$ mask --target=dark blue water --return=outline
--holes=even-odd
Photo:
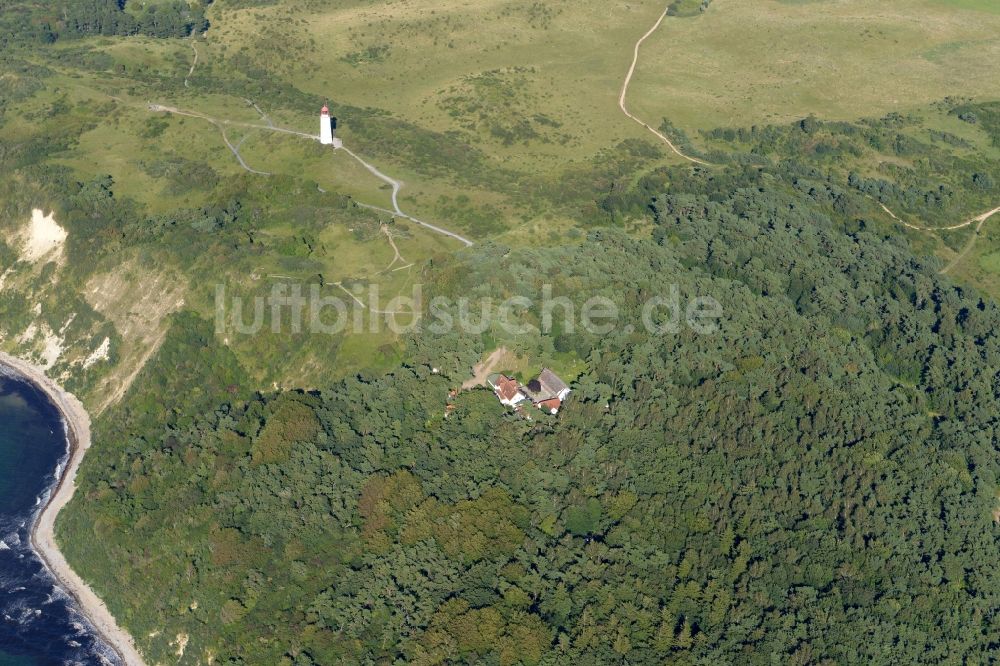
[[[35,518],[67,461],[68,449],[64,426],[58,412],[42,393],[26,382],[6,376],[0,371],[0,666],[41,666],[72,664],[121,664],[114,652],[102,641],[76,607],[75,602],[58,586],[41,561],[30,548],[29,532]]]

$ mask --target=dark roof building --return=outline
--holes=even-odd
[[[487,378],[487,382],[494,391],[501,403],[508,406],[519,408],[522,401],[528,400],[540,410],[554,415],[559,411],[561,404],[570,393],[570,389],[566,383],[554,373],[546,367],[540,374],[538,378],[531,381],[525,386],[520,385],[517,380],[501,374],[492,374]],[[524,414],[523,409],[517,409],[520,413]]]
[[[544,368],[537,379],[531,381],[524,388],[525,393],[535,404],[552,399],[564,400],[570,391],[569,386],[550,369]]]

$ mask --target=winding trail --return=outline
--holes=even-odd
[[[308,139],[319,140],[319,136],[291,129],[274,126],[215,118],[206,114],[195,111],[184,110],[171,106],[152,103],[148,105],[148,110],[152,112],[161,112],[185,116],[202,119],[217,125],[261,129],[293,135]]]
[[[638,64],[639,53],[642,45],[660,26],[667,14],[664,10],[653,25],[635,44],[632,61],[624,80],[618,101],[620,109],[626,116],[652,133],[664,143],[678,156],[693,163],[705,166],[713,166],[709,163],[683,153],[669,138],[630,112],[626,104],[628,89]],[[962,249],[939,273],[946,274],[955,268],[970,252],[981,234],[981,230],[989,219],[1000,212],[1000,206],[963,222],[949,226],[939,227],[927,227],[913,224],[902,219],[883,203],[868,195],[896,222],[908,228],[924,232],[953,231],[976,224],[973,234]]]
[[[396,210],[391,210],[386,208],[360,202],[355,202],[361,207],[401,217],[443,235],[456,239],[468,247],[474,246],[474,242],[460,235],[442,228],[413,217],[403,212],[397,206]]]
[[[635,43],[632,61],[623,83],[618,102],[620,109],[627,117],[639,124],[657,137],[669,147],[678,156],[693,163],[705,166],[712,166],[710,163],[683,153],[669,138],[630,112],[625,104],[629,86],[638,62],[640,48],[644,41],[658,29],[667,14],[664,9],[653,26]]]
[[[392,233],[387,224],[382,224],[380,228],[382,232],[386,237],[390,246],[394,252],[394,257],[388,266],[377,274],[385,273],[391,271],[396,271],[405,269],[413,266],[413,262],[408,262],[402,255],[396,243]],[[398,261],[404,265],[394,268],[394,267]]]
[[[952,228],[959,228],[970,224],[976,222],[977,224],[973,234],[969,239],[959,254],[944,268],[939,272],[942,274],[947,274],[961,262],[972,249],[980,235],[982,229],[988,220],[995,215],[1000,212],[1000,206],[990,211],[985,213],[967,222]]]
[[[253,100],[249,99],[245,99],[246,102],[255,109],[260,116],[263,121],[267,124],[269,128],[273,129],[275,126],[273,122],[270,118]]]
[[[972,250],[981,234],[981,232],[987,221],[1000,212],[1000,206],[958,224],[940,227],[926,227],[913,224],[902,219],[883,203],[868,194],[870,199],[876,202],[884,212],[888,214],[893,220],[908,228],[923,232],[951,231],[961,229],[975,224],[976,226],[972,235],[961,250],[944,268],[940,270],[938,274],[947,274],[957,266],[968,254]]]
[[[421,220],[407,214],[401,210],[398,201],[398,195],[402,187],[402,183],[386,175],[348,148],[343,146],[339,148],[357,161],[376,177],[391,185],[392,189],[391,199],[394,210],[390,210],[367,204],[358,203],[363,207],[400,216],[426,228],[443,235],[456,239],[468,247],[475,245],[472,241],[458,234]]]
[[[884,204],[869,195],[869,198],[876,202],[891,218],[906,227],[911,229],[928,232],[939,231],[948,231],[960,229],[978,223],[977,232],[981,228],[982,224],[995,214],[1000,213],[1000,206],[994,209],[955,225],[939,227],[926,227],[917,225],[907,222],[899,217],[890,209]]]
[[[184,80],[184,87],[190,88],[189,79],[193,74],[199,59],[199,54],[195,44],[196,34],[192,32],[190,45],[194,53],[194,59],[187,75]]]
[[[237,158],[243,168],[258,175],[272,175],[268,173],[253,169],[246,164],[240,155],[237,147],[232,145],[225,133],[225,127],[230,126],[257,129],[288,134],[312,140],[318,141],[320,136],[276,126],[252,101],[247,100],[266,119],[267,125],[219,119],[196,111],[184,110],[171,106],[153,103],[147,105],[150,112],[161,112],[201,119],[213,124],[221,130],[225,143]],[[407,214],[399,207],[398,196],[402,186],[401,182],[385,174],[338,141],[334,149],[342,150],[354,159],[373,175],[392,187],[391,201],[394,211],[361,202],[357,202],[361,207],[384,212],[404,218],[434,232],[457,240],[467,247],[474,245],[473,241],[461,235]]]
[[[245,135],[235,146],[230,142],[227,136],[224,128],[220,126],[219,128],[224,142],[234,155],[241,166],[249,172],[259,175],[269,176],[274,175],[269,172],[261,171],[254,169],[247,165],[244,159],[239,152],[239,148],[247,137]]]

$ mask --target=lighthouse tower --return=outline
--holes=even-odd
[[[326,145],[333,145],[334,143],[332,132],[331,120],[328,107],[324,105],[321,110],[320,123],[320,143]]]

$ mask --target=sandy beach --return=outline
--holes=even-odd
[[[103,602],[69,565],[55,543],[54,524],[59,511],[71,500],[76,488],[75,479],[78,468],[90,444],[90,418],[80,401],[46,376],[41,368],[0,351],[0,366],[4,366],[30,381],[45,393],[61,413],[67,425],[71,452],[67,466],[58,486],[40,515],[32,531],[31,538],[33,548],[66,591],[74,597],[80,608],[103,638],[119,655],[127,666],[145,666],[145,662],[128,633],[120,627]]]

